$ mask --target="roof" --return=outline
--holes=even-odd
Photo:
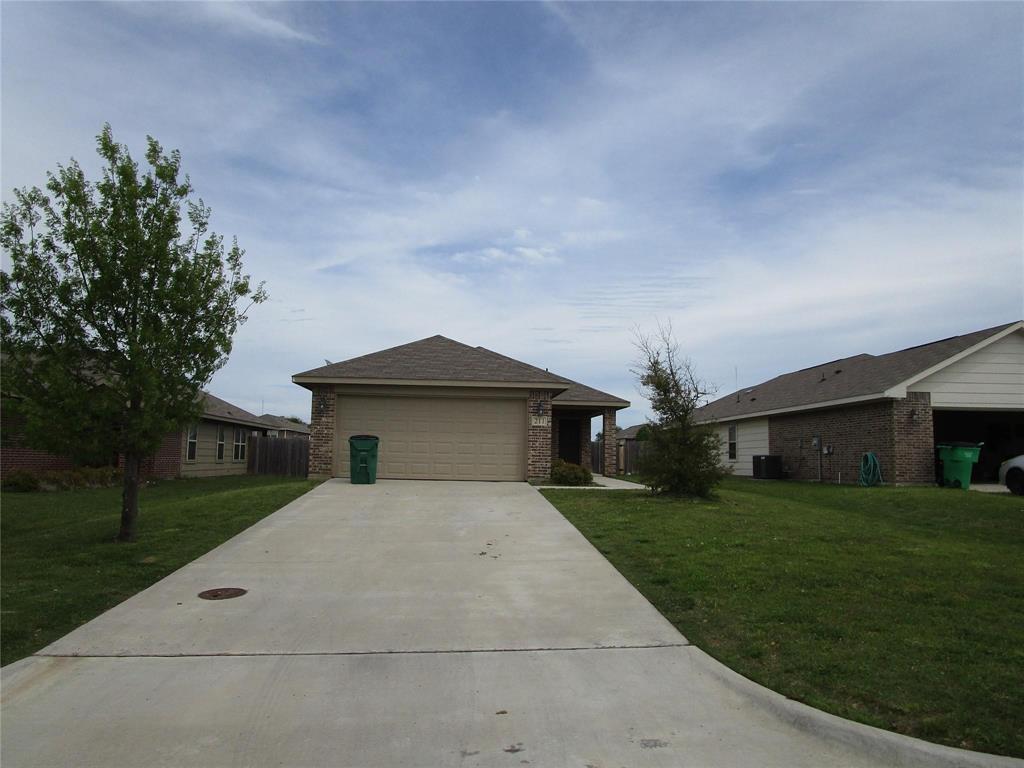
[[[303,434],[309,434],[310,431],[309,426],[304,423],[296,422],[284,417],[268,414],[259,415],[259,420],[272,429],[292,431]]]
[[[571,380],[569,388],[554,397],[552,401],[554,405],[570,405],[574,404],[587,405],[595,404],[625,408],[630,406],[630,402],[610,394]]]
[[[480,347],[472,347],[437,334],[431,337],[337,363],[333,363],[294,375],[292,380],[298,383],[332,380],[364,379],[375,380],[446,381],[493,383],[529,383],[550,385],[551,390],[565,390],[572,382],[549,372]]]
[[[242,424],[255,427],[266,428],[266,424],[258,417],[238,407],[207,392],[203,391],[200,395],[203,399],[203,417],[212,420],[216,420]]]
[[[616,434],[616,439],[637,439],[639,430],[646,425],[640,424],[619,430]]]
[[[772,412],[840,404],[852,400],[878,399],[890,396],[887,392],[959,354],[1004,332],[1009,332],[1022,326],[1018,321],[881,355],[859,354],[782,375],[760,384],[733,392],[697,410],[695,415],[699,421],[726,420]]]

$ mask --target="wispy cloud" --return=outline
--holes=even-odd
[[[195,4],[206,18],[233,33],[258,36],[278,40],[312,43],[321,42],[318,38],[291,25],[282,19],[275,17],[266,12],[273,6],[269,3],[252,4],[251,3],[233,2],[205,2]]]
[[[231,360],[213,382],[215,391],[245,407],[297,414],[308,408],[308,392],[279,386],[294,371],[437,333],[492,348],[633,399],[631,329],[670,318],[703,376],[731,386],[735,365],[745,383],[844,354],[892,348],[1024,316],[1024,227],[1020,206],[1024,83],[1019,66],[1024,8],[1012,5],[590,4],[137,4],[6,4],[3,29],[3,187],[42,182],[46,170],[73,154],[91,169],[93,137],[105,120],[140,154],[146,132],[182,151],[186,170],[213,210],[215,227],[240,238],[252,274],[267,281],[273,300],[258,308],[238,336]],[[358,334],[336,333],[364,316]]]

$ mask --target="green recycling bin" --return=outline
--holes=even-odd
[[[983,443],[952,443],[938,445],[937,448],[943,471],[943,487],[969,489],[973,465],[977,463]]]
[[[376,480],[378,457],[379,437],[371,435],[354,435],[349,438],[350,452],[350,480],[352,484],[374,484]]]

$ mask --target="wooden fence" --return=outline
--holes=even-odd
[[[633,474],[637,472],[640,454],[643,443],[638,440],[625,440],[623,449],[620,454],[620,471],[629,474]]]
[[[309,453],[309,440],[300,438],[287,438],[267,436],[250,436],[248,440],[247,457],[247,473],[257,475],[272,475],[306,477],[308,473]]]
[[[602,440],[595,440],[591,442],[591,449],[590,453],[591,459],[591,470],[596,475],[603,474],[604,463],[603,444]]]

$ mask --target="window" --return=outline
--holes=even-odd
[[[197,454],[198,430],[198,425],[191,425],[188,430],[187,440],[186,461],[195,461]]]
[[[728,428],[728,458],[734,461],[737,457],[737,425],[730,425]]]
[[[246,448],[247,436],[245,430],[235,427],[234,432],[233,459],[236,461],[244,461],[246,457]]]
[[[217,441],[216,460],[221,463],[224,460],[225,450],[225,429],[224,425],[217,425]]]

